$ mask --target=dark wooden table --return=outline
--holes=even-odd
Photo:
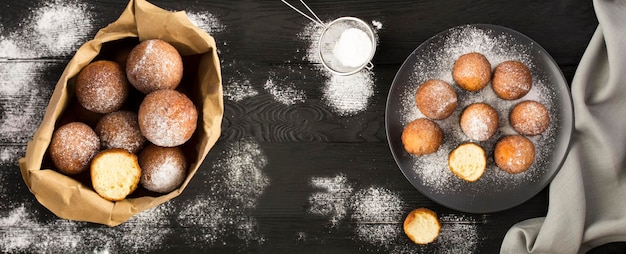
[[[547,188],[521,205],[505,211],[487,214],[468,214],[448,209],[423,196],[404,177],[395,163],[388,146],[385,131],[385,107],[389,88],[400,65],[419,44],[440,31],[462,24],[487,23],[508,27],[527,35],[541,45],[553,56],[569,83],[597,24],[592,1],[306,1],[324,22],[344,16],[358,17],[377,26],[379,43],[369,78],[371,92],[343,106],[334,104],[352,98],[344,91],[333,95],[328,86],[329,75],[306,55],[315,39],[309,38],[315,29],[312,23],[279,1],[151,1],[164,9],[190,11],[196,23],[216,38],[222,67],[225,107],[221,137],[182,195],[115,228],[95,224],[60,220],[37,202],[23,183],[17,162],[40,122],[57,80],[74,52],[101,28],[116,20],[127,4],[125,0],[99,0],[95,1],[2,1],[0,14],[0,139],[0,252],[11,252],[180,252],[337,253],[409,252],[446,253],[496,253],[508,228],[519,221],[546,215],[548,203]],[[442,234],[435,243],[423,246],[412,245],[400,229],[405,214],[417,207],[426,207],[438,212],[444,223]],[[378,221],[364,221],[362,214],[383,208],[383,217]],[[375,206],[377,199],[365,204],[368,198],[394,198],[389,206]]]

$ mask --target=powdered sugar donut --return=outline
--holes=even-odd
[[[161,89],[175,89],[179,84],[183,75],[183,68],[182,57],[174,47],[165,41],[159,39],[145,40],[132,49],[128,56],[126,64],[126,72],[128,79],[132,85],[140,91],[146,94]]]
[[[158,90],[147,95],[144,99],[139,108],[138,115],[139,126],[142,133],[150,142],[159,146],[168,147],[180,146],[190,139],[196,128],[198,114],[196,108],[191,100],[185,95],[174,90]]]
[[[181,149],[177,147],[160,147],[149,143],[141,152],[139,156],[139,162],[142,172],[140,183],[148,190],[160,193],[168,193],[180,186],[186,177],[187,167],[187,163],[184,155]]]
[[[146,141],[145,137],[141,133],[139,127],[137,114],[133,112],[123,110],[110,113],[102,117],[98,122],[95,129],[96,132],[100,138],[101,144],[104,149],[115,148],[120,148],[128,151],[132,153],[137,153]]]
[[[129,93],[129,85],[123,70],[117,63],[112,61],[101,60],[89,64],[81,70],[76,79],[76,96],[80,104],[85,108],[93,112],[105,114],[115,111],[122,107]]]
[[[91,160],[98,152],[100,148],[100,140],[94,131],[86,124],[79,122],[72,122],[59,127],[53,134],[49,148],[49,154],[54,164],[61,173],[68,174],[77,174],[85,171],[88,167]]]

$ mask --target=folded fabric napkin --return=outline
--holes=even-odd
[[[592,248],[609,242],[626,241],[626,1],[594,0],[594,7],[599,24],[583,56],[573,79],[571,86],[574,108],[575,129],[572,138],[569,153],[560,171],[551,183],[549,191],[549,205],[547,217],[531,219],[516,224],[507,233],[502,244],[501,253],[583,253]]]

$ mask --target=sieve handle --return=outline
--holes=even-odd
[[[370,62],[372,61],[368,62],[365,66],[366,69],[371,70],[372,70],[374,66],[372,62]]]
[[[289,3],[285,0],[281,0],[282,2],[291,8],[305,17],[323,27],[327,27],[326,26],[319,18],[309,7],[303,0],[300,0],[300,1],[305,7],[315,18],[316,19],[314,19],[298,9]]]

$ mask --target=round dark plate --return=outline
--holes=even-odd
[[[560,168],[567,152],[573,128],[573,107],[568,85],[561,71],[551,56],[538,44],[523,34],[507,28],[494,25],[478,24],[458,26],[437,34],[420,45],[407,58],[397,73],[389,92],[386,109],[386,131],[391,151],[398,166],[406,177],[421,193],[444,206],[460,211],[475,213],[486,213],[504,210],[520,204],[531,198],[548,185]],[[417,108],[414,97],[417,89],[427,79],[439,79],[448,82],[457,92],[458,104],[454,113],[446,119],[436,121],[444,132],[443,143],[435,153],[422,156],[414,156],[405,151],[401,140],[401,136],[404,126],[414,119],[424,117]],[[528,95],[518,100],[508,101],[498,98],[493,91],[490,84],[479,92],[467,92],[458,87],[452,79],[452,68],[455,60],[461,55],[470,52],[479,52],[486,56],[493,68],[503,61],[512,60],[521,61],[530,68],[533,78],[533,87]],[[496,141],[506,135],[518,134],[510,126],[508,115],[514,105],[525,100],[535,100],[541,102],[548,108],[551,120],[550,127],[540,135],[528,137],[534,144],[536,152],[535,161],[527,171],[519,174],[510,174],[498,169],[493,160],[493,151]],[[499,116],[499,131],[487,141],[479,142],[469,139],[461,130],[459,124],[460,114],[464,107],[475,102],[485,102],[497,109]],[[448,155],[455,147],[464,142],[475,142],[483,147],[487,155],[487,170],[477,182],[467,182],[459,178],[450,171],[447,164]]]

